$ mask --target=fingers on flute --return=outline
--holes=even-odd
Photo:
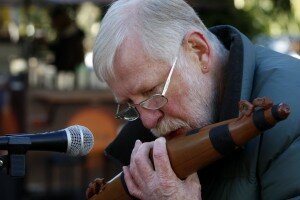
[[[150,178],[152,178],[154,171],[153,165],[150,160],[149,157],[150,150],[153,148],[153,142],[147,142],[140,145],[139,149],[134,158],[135,165],[138,173],[144,181],[146,181]]]
[[[239,103],[239,109],[240,115],[239,113],[239,118],[242,118],[244,116],[248,116],[252,114],[254,110],[254,106],[249,102],[245,100],[241,100]]]
[[[127,166],[123,166],[124,179],[128,190],[131,195],[141,199],[142,195],[141,192],[135,182],[132,176],[128,167]]]
[[[161,137],[161,138],[156,139],[154,143],[153,153],[153,157],[155,169],[160,177],[172,178],[176,177],[176,176],[171,166],[167,151],[166,146],[166,142],[165,138]]]
[[[126,184],[131,195],[132,195],[140,199],[142,199],[143,192],[142,194],[142,192],[145,188],[148,182],[150,182],[153,177],[154,171],[153,166],[149,158],[149,153],[151,148],[153,148],[153,142],[148,142],[142,143],[141,141],[137,140],[134,148],[131,155],[130,165],[127,167],[123,168],[124,172],[124,176]]]
[[[241,100],[239,103],[239,111],[240,113],[239,118],[242,118],[244,116],[250,116],[253,112],[255,108],[261,108],[265,110],[271,108],[273,106],[273,102],[270,98],[266,97],[257,97],[259,98],[255,98],[252,103],[249,102],[245,100]]]
[[[266,97],[260,97],[255,99],[254,99],[252,103],[254,104],[252,105],[256,108],[257,107],[261,107],[266,110],[267,109],[271,108],[273,106],[273,102],[270,98]]]

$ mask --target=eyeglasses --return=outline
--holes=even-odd
[[[136,108],[136,106],[140,106],[146,109],[153,110],[157,110],[161,108],[165,105],[167,104],[168,100],[166,96],[165,95],[169,86],[172,75],[177,62],[177,58],[176,56],[173,62],[172,67],[170,71],[165,84],[163,90],[161,94],[155,94],[137,104],[128,103],[125,107],[119,104],[118,103],[117,110],[115,116],[118,119],[123,119],[129,121],[133,121],[139,118],[140,114]]]

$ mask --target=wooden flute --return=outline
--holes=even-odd
[[[290,108],[287,104],[282,103],[268,106],[263,109],[253,110],[249,113],[236,118],[224,121],[206,126],[200,129],[197,133],[178,137],[167,141],[166,145],[168,154],[172,168],[177,176],[181,179],[184,179],[188,176],[230,153],[264,131],[269,129],[276,125],[276,123],[287,118],[290,112]],[[96,184],[98,188],[96,194],[89,198],[89,200],[120,200],[132,199],[129,194],[124,179],[123,171],[107,183],[102,179],[98,179]]]

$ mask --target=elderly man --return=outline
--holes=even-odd
[[[107,83],[115,96],[118,106],[116,117],[130,121],[122,130],[116,139],[105,151],[108,156],[123,166],[125,181],[130,194],[139,199],[278,199],[300,198],[300,139],[300,111],[298,102],[300,98],[300,61],[296,59],[252,44],[247,37],[231,26],[218,26],[207,29],[191,7],[182,0],[119,0],[112,4],[104,18],[94,48],[94,67],[99,78]],[[251,140],[241,149],[205,169],[182,180],[176,177],[170,165],[165,144],[165,138],[175,137],[197,129],[206,125],[239,116],[237,102],[242,99],[250,101],[261,96],[270,97],[275,103],[286,102],[291,106],[292,113],[289,118],[264,134]],[[153,148],[154,167],[148,157],[150,148]]]

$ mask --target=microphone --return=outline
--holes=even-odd
[[[61,130],[42,133],[32,134],[28,134],[8,135],[0,137],[0,150],[6,150],[14,152],[17,151],[25,152],[29,150],[44,151],[48,151],[63,152],[71,156],[82,156],[88,154],[92,148],[94,143],[94,138],[90,130],[83,126],[78,125],[74,125]]]

